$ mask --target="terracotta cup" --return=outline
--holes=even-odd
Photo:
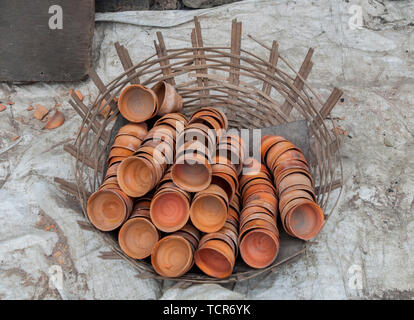
[[[199,243],[199,247],[201,247],[207,242],[213,240],[221,240],[228,244],[232,250],[235,256],[236,250],[236,246],[231,238],[225,234],[219,231],[223,229],[221,229],[217,232],[215,232],[204,234]]]
[[[158,115],[166,115],[164,114],[179,112],[182,108],[183,104],[183,100],[174,87],[170,84],[165,81],[160,81],[154,85],[152,89],[157,96],[159,105]]]
[[[121,134],[125,134],[132,135],[142,140],[144,139],[148,132],[148,128],[146,122],[141,122],[143,123],[129,123],[125,125],[120,128],[117,134],[119,135]]]
[[[197,154],[186,154],[177,158],[176,163],[172,167],[171,172],[174,183],[181,188],[189,192],[197,192],[206,189],[210,185],[212,177],[212,171],[211,166],[208,161],[204,156]]]
[[[200,231],[192,225],[193,224],[187,223],[181,230],[181,231],[186,232],[193,236],[198,241],[200,241],[201,235]]]
[[[163,238],[155,244],[151,256],[151,262],[156,272],[162,276],[172,278],[179,277],[186,273],[192,266],[194,262],[193,255],[193,250],[189,241],[182,236],[172,234]]]
[[[129,216],[132,210],[132,202],[122,191],[115,189],[101,189],[92,194],[88,199],[87,208],[87,214],[92,224],[98,229],[102,231],[112,231],[119,227]]]
[[[116,163],[108,167],[107,172],[106,172],[104,180],[107,180],[108,178],[115,177],[116,179],[117,173],[118,168],[120,164],[120,163]],[[118,181],[116,180],[115,180],[116,182]]]
[[[291,173],[287,175],[282,179],[280,181],[277,185],[278,191],[281,193],[289,187],[296,185],[305,185],[313,188],[313,184],[310,178],[306,175],[302,173]]]
[[[294,236],[304,240],[309,240],[315,237],[320,231],[323,225],[324,221],[324,215],[322,209],[314,202],[307,199],[299,199],[298,204],[289,210],[285,218],[285,223],[288,228]]]
[[[121,162],[128,157],[121,156],[117,157],[119,156],[113,156],[115,157],[108,158],[108,166],[112,166],[113,164]]]
[[[184,196],[181,192],[177,191],[168,191],[155,195],[151,203],[151,210],[150,208],[151,219],[155,226],[160,230],[166,232],[172,232],[177,231],[186,225],[189,218],[189,214],[190,208],[189,199]]]
[[[130,85],[124,88],[121,93],[118,103],[118,107],[120,112],[124,118],[132,122],[139,123],[147,120],[151,118],[157,114],[159,108],[157,95],[150,89],[141,85],[135,84],[137,85]]]
[[[273,161],[272,165],[270,168],[273,172],[279,164],[288,161],[294,160],[299,161],[306,165],[308,168],[309,166],[309,165],[307,161],[302,152],[292,149],[294,150],[289,150],[280,155],[279,157],[274,160]]]
[[[123,191],[128,195],[132,197],[139,197],[144,195],[150,191],[154,187],[156,183],[156,178],[154,165],[148,160],[143,158],[133,156],[135,157],[130,157],[122,161],[118,169],[117,179],[120,186]]]
[[[282,197],[281,195],[279,205],[279,210],[282,211],[287,204],[291,201],[295,199],[302,198],[308,199],[312,201],[314,200],[311,194],[308,192],[304,190],[299,189],[299,190],[294,189],[288,193],[284,192]]]
[[[199,269],[209,276],[221,279],[226,278],[231,275],[234,267],[235,261],[235,256],[233,251],[231,247],[225,242],[221,240],[211,240],[204,243],[204,245],[199,247],[195,254],[195,262]]]
[[[156,126],[161,123],[162,123],[163,120],[167,119],[171,119],[182,122],[184,126],[187,125],[188,121],[187,117],[184,114],[180,113],[169,113],[163,116],[154,123],[154,126]]]
[[[241,256],[244,262],[250,266],[250,267],[258,269],[268,267],[276,258],[280,247],[278,238],[275,234],[268,230],[259,228],[250,231],[243,237],[240,243],[240,248],[239,248]]]
[[[115,136],[114,142],[111,148],[116,147],[121,147],[126,148],[130,150],[136,151],[142,143],[142,140],[132,135],[124,134],[117,134],[119,135]]]
[[[228,197],[228,198],[230,202],[235,194],[236,189],[236,185],[232,177],[226,174],[220,173],[215,173],[213,172],[212,176],[212,180],[211,183],[220,186],[226,193]]]
[[[124,253],[125,253],[130,257],[134,259],[144,259],[150,255],[156,242],[159,240],[160,236],[159,232],[149,219],[142,216],[146,216],[141,214],[142,215],[135,214],[135,217],[131,218],[123,224],[118,235],[119,244]]]
[[[134,150],[122,147],[111,147],[111,148],[110,152],[108,156],[108,161],[109,161],[114,157],[125,157],[125,158],[130,156],[133,155],[134,151]]]
[[[210,190],[214,187],[219,188],[219,187],[212,185],[202,192],[200,192],[195,195],[190,208],[190,218],[194,226],[202,232],[214,232],[220,230],[223,226],[227,219],[228,203],[224,197],[227,197],[226,193],[222,190],[223,193],[219,194],[214,190]]]

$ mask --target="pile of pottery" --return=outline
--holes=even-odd
[[[156,186],[163,176],[169,165],[173,163],[174,159],[176,132],[182,127],[186,120],[184,116],[175,112],[174,114],[168,114],[159,119],[152,129],[147,134],[142,144],[133,154],[133,155],[122,161],[118,173],[118,181],[121,188],[128,195],[132,197],[139,197],[145,195]]]
[[[114,138],[108,158],[108,168],[101,186],[88,200],[87,213],[92,224],[101,231],[118,231],[118,240],[121,250],[132,259],[148,259],[157,273],[163,277],[176,278],[183,275],[196,265],[200,270],[211,277],[226,278],[232,274],[239,254],[245,263],[254,269],[268,267],[276,258],[280,248],[279,234],[276,222],[279,212],[284,228],[290,235],[303,239],[310,239],[318,233],[323,223],[323,213],[315,201],[313,182],[306,160],[299,149],[282,137],[266,136],[262,139],[261,148],[262,162],[246,157],[248,151],[240,136],[227,133],[228,122],[224,112],[208,107],[196,111],[189,120],[180,112],[183,101],[173,86],[161,80],[152,89],[141,85],[131,85],[124,88],[118,101],[118,106],[122,116],[132,122],[121,128]],[[146,121],[153,118],[149,123],[154,123],[148,132]]]
[[[276,193],[276,189],[272,183],[271,176],[265,166],[253,158],[250,158],[245,161],[243,173],[240,179],[240,187],[242,198],[242,210],[240,216],[239,240],[241,257],[248,265],[254,268],[263,268],[271,264],[275,259],[279,251],[279,233],[276,224],[278,209],[278,201]]]
[[[175,185],[172,179],[171,170],[168,170],[159,183],[156,190],[154,197],[152,198],[150,211],[151,219],[156,227],[163,232],[174,232],[179,230],[187,224],[189,218],[190,212],[191,194]]]
[[[279,208],[282,224],[286,232],[293,236],[304,240],[308,240],[314,238],[318,234],[322,227],[324,222],[324,213],[317,203],[314,188],[314,182],[309,170],[309,166],[301,150],[283,137],[277,136],[263,136],[261,146],[261,156],[262,160],[273,174],[274,184],[277,188],[279,200]]]
[[[203,108],[193,114],[190,120],[183,130],[177,137],[177,154],[175,163],[172,167],[172,175],[174,183],[181,188],[189,192],[198,192],[204,190],[210,185],[212,178],[212,170],[211,166],[213,154],[217,144],[225,133],[228,125],[226,116],[220,111],[213,108]]]
[[[147,125],[144,123],[130,123],[120,128],[115,138],[108,157],[108,168],[102,184],[96,192],[90,196],[87,206],[87,210],[90,221],[101,231],[108,231],[115,230],[125,222],[131,214],[133,203],[132,198],[122,190],[119,184],[117,174],[121,162],[136,152],[147,134]]]
[[[128,120],[135,123],[140,123],[159,115],[166,115],[164,114],[179,112],[182,108],[182,97],[178,94],[173,86],[164,81],[160,81],[151,89],[141,85],[131,85],[124,88],[118,101],[118,108],[123,117]]]
[[[239,244],[238,239],[239,214],[240,210],[240,197],[238,191],[234,196],[230,203],[228,210],[227,218],[223,226],[220,230],[204,234],[199,243],[198,249],[195,255],[195,262],[199,269],[209,276],[217,278],[226,278],[232,274],[236,259],[238,255],[238,248]]]
[[[198,246],[200,239],[200,232],[190,224],[188,224],[178,231],[167,235],[157,242],[154,246],[151,256],[151,262],[156,272],[162,276],[167,277],[180,277],[189,271],[194,264],[194,254]]]
[[[118,238],[119,244],[122,250],[130,257],[136,259],[143,259],[151,255],[153,247],[161,237],[160,233],[154,225],[150,217],[150,206],[152,197],[148,196],[137,199],[129,219],[123,224],[119,231]]]
[[[110,152],[108,158],[108,165],[109,167],[116,163],[120,162],[126,158],[134,154],[138,149],[141,145],[148,132],[146,123],[130,123],[120,128],[120,129],[114,139],[114,143],[111,147]]]

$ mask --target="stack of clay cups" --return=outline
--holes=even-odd
[[[158,229],[165,232],[174,232],[179,230],[187,224],[189,217],[191,198],[191,194],[177,187],[173,182],[170,170],[168,170],[157,186],[157,189],[151,203],[150,212],[151,220]]]
[[[113,145],[111,147],[110,152],[108,158],[108,165],[109,167],[115,163],[121,162],[121,161],[130,156],[135,152],[136,152],[141,145],[148,132],[146,123],[129,123],[124,126],[120,128],[114,139]]]
[[[206,233],[219,231],[223,227],[227,219],[229,204],[228,196],[224,189],[219,186],[211,183],[206,189],[196,193],[192,201],[190,209],[190,219],[194,226],[199,230]]]
[[[182,108],[182,98],[176,91],[174,87],[164,81],[159,82],[151,89],[139,84],[129,85],[122,90],[118,103],[118,107],[120,112],[124,118],[132,122],[143,122],[157,115],[163,115],[170,113],[179,112]]]
[[[121,190],[117,177],[118,170],[122,161],[136,152],[141,145],[144,138],[147,134],[147,125],[144,123],[130,123],[120,128],[116,136],[108,157],[108,168],[104,178],[103,182],[98,190],[89,197],[87,205],[87,213],[90,220],[93,225],[100,230],[105,231],[111,231],[117,228],[128,219],[132,210],[133,201],[127,194]]]
[[[177,138],[177,153],[176,162],[172,168],[172,175],[174,183],[181,188],[189,192],[198,192],[204,190],[211,184],[212,174],[211,162],[217,143],[222,135],[224,134],[228,124],[226,116],[221,112],[212,108],[204,108],[194,113],[186,127]]]
[[[166,115],[161,118],[157,125],[150,130],[145,138],[141,147],[130,157],[122,161],[118,173],[118,180],[122,190],[131,197],[140,197],[146,194],[156,186],[163,176],[168,166],[174,162],[175,142],[176,133],[177,129],[183,128],[183,121],[172,119],[170,115]]]
[[[151,256],[151,262],[156,272],[163,277],[175,278],[183,275],[189,271],[194,264],[194,253],[198,246],[198,243],[200,239],[200,233],[194,226],[187,224],[180,230],[166,236],[157,242],[154,247]]]
[[[95,192],[89,197],[87,205],[87,214],[92,224],[98,229],[102,231],[111,231],[116,229],[126,221],[130,215],[133,208],[133,200],[121,190],[117,180],[117,171],[119,167],[120,163],[113,163],[108,169],[103,183],[96,192]]]
[[[219,278],[227,278],[233,271],[235,261],[238,254],[238,233],[239,211],[240,206],[238,193],[236,193],[231,202],[228,211],[227,219],[222,228],[218,231],[205,234],[200,241],[198,249],[195,254],[195,262],[199,269],[209,276]]]
[[[143,259],[150,256],[154,246],[160,238],[160,233],[150,220],[150,211],[151,197],[146,198],[141,198],[137,199],[130,217],[121,227],[118,236],[119,245],[125,254],[134,259]]]
[[[235,167],[238,175],[242,174],[241,173],[244,161],[245,161],[246,149],[245,145],[240,136],[233,134],[227,134],[222,136],[220,141],[217,147],[216,154],[221,157],[226,157]]]
[[[316,198],[314,190],[314,182],[310,172],[308,164],[301,150],[281,136],[263,136],[261,144],[261,154],[262,160],[273,173],[274,182],[277,187],[279,196],[279,207],[281,219],[284,228],[287,233],[293,236],[305,240],[313,239],[320,231],[324,222],[324,215],[322,210],[316,202]]]
[[[265,166],[255,159],[250,158],[246,160],[243,170],[243,174],[240,179],[240,187],[242,198],[242,210],[240,216],[240,230],[239,235],[240,251],[242,259],[250,266],[254,268],[263,268],[271,264],[275,259],[279,251],[279,233],[276,225],[276,221],[278,209],[278,201],[275,188],[272,184],[271,177]]]

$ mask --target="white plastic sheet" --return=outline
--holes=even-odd
[[[99,252],[108,250],[102,240],[93,233],[80,229],[76,221],[83,219],[76,201],[53,182],[55,176],[71,180],[73,175],[70,156],[62,150],[63,145],[72,140],[80,124],[80,119],[67,102],[71,87],[81,91],[87,103],[96,96],[97,90],[90,80],[66,85],[61,83],[20,85],[0,84],[0,102],[16,102],[0,115],[0,214],[2,218],[0,237],[0,299],[153,299],[198,298],[241,299],[245,298],[278,299],[410,298],[414,298],[414,262],[412,252],[414,245],[413,193],[414,185],[414,94],[412,88],[414,80],[414,32],[411,24],[414,13],[414,3],[410,1],[363,1],[354,3],[332,0],[279,1],[245,1],[211,9],[193,11],[133,12],[98,14],[94,42],[94,68],[106,83],[123,71],[113,45],[117,41],[127,47],[134,63],[154,53],[153,41],[161,27],[168,48],[189,46],[193,15],[199,15],[205,45],[229,44],[232,18],[243,22],[242,47],[266,59],[269,53],[246,36],[251,34],[269,45],[273,39],[279,42],[281,54],[289,59],[294,66],[299,67],[309,47],[315,48],[313,69],[309,81],[325,99],[334,85],[344,90],[344,101],[334,109],[333,116],[340,117],[339,124],[348,132],[343,138],[342,150],[345,178],[345,188],[339,205],[320,235],[301,259],[283,266],[274,274],[234,285],[200,285],[182,288],[169,281],[141,280],[135,277],[135,271],[123,260],[101,260]],[[26,110],[30,102],[43,104],[49,108],[59,104],[66,117],[65,125],[52,131],[41,130],[43,123],[32,118],[32,113]],[[364,23],[362,29],[351,29],[350,20],[355,13],[352,5],[360,6]]]

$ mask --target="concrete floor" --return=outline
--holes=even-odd
[[[248,1],[200,12],[204,41],[208,44],[228,44],[232,18],[243,22],[243,47],[265,58],[268,52],[247,38],[248,33],[269,44],[275,39],[279,42],[281,54],[298,68],[310,46],[315,49],[313,70],[309,78],[311,84],[325,99],[334,85],[344,90],[344,101],[337,105],[332,114],[347,132],[343,137],[344,188],[339,204],[321,233],[303,257],[279,268],[278,273],[234,285],[195,285],[185,289],[174,282],[136,279],[134,270],[121,260],[101,260],[99,252],[108,250],[103,241],[90,232],[80,229],[76,221],[82,219],[79,207],[72,197],[61,191],[53,181],[54,176],[70,178],[72,174],[71,157],[62,151],[62,145],[72,140],[80,124],[80,119],[67,103],[69,89],[73,87],[85,94],[86,102],[95,97],[97,92],[90,80],[80,83],[66,84],[0,85],[0,101],[16,102],[0,114],[0,213],[3,219],[0,236],[0,299],[176,299],[208,298],[223,299],[380,299],[385,298],[414,299],[414,259],[411,253],[414,246],[414,45],[414,1],[374,1],[304,0],[299,2],[281,1]],[[187,17],[164,11],[151,22],[153,26],[98,22],[95,29],[94,62],[98,74],[107,82],[122,71],[112,43],[117,40],[129,48],[134,63],[153,53],[152,42],[159,25],[176,21],[182,22],[162,30],[168,47],[188,45],[192,24]],[[41,131],[42,123],[33,119],[27,108],[30,102],[43,104],[51,109],[57,102],[66,117],[65,125],[53,131]],[[351,16],[362,12],[364,24],[362,28],[353,30]],[[56,286],[55,265],[63,271],[62,286]]]

